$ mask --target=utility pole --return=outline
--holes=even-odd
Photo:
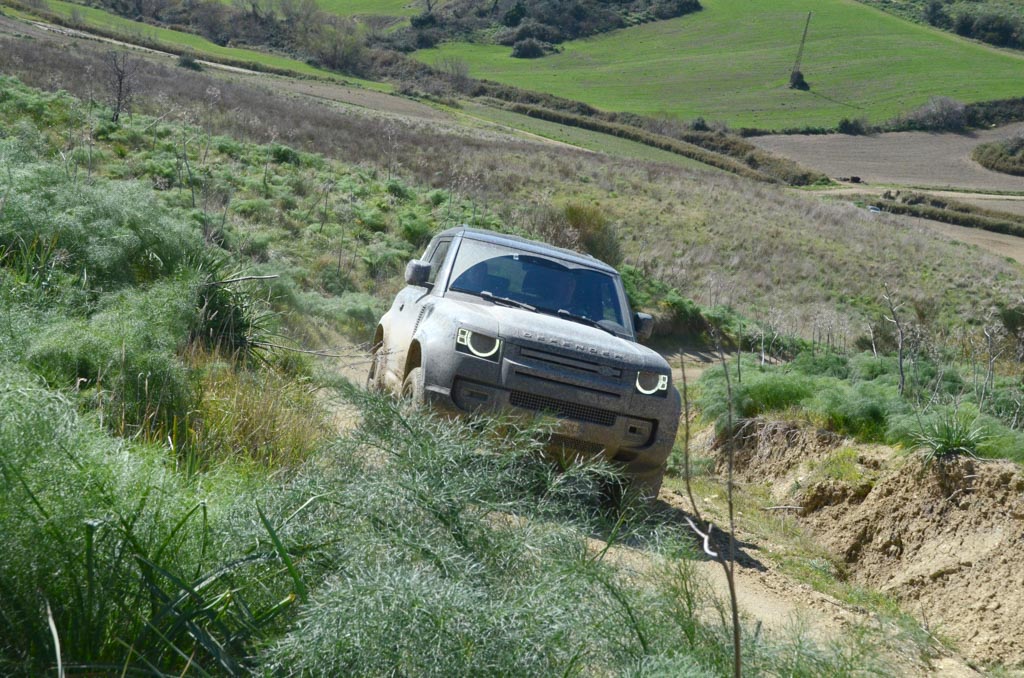
[[[801,63],[812,14],[809,10],[807,17],[803,33],[794,65],[791,72],[789,88],[794,89],[809,90],[810,86],[805,80],[801,70]]]

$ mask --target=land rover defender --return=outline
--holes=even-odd
[[[406,285],[377,325],[368,387],[404,395],[414,401],[457,412],[512,410],[555,418],[552,444],[575,456],[601,456],[622,465],[636,487],[652,498],[658,493],[679,424],[680,396],[673,384],[670,367],[658,353],[636,342],[650,335],[653,322],[649,314],[631,313],[618,271],[592,257],[518,237],[462,227],[444,231],[432,239],[420,260],[409,261],[405,273]]]

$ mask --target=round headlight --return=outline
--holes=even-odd
[[[639,371],[637,376],[636,387],[639,392],[646,395],[652,395],[667,391],[670,379],[669,375],[655,372],[645,371]]]
[[[457,345],[465,347],[474,356],[487,359],[495,356],[499,350],[501,343],[500,339],[477,333],[464,328],[459,328],[456,340]]]

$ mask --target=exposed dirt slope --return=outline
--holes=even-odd
[[[849,568],[849,574],[856,582],[891,594],[939,634],[951,638],[971,658],[986,663],[1024,664],[1024,513],[1024,475],[1014,463],[958,459],[926,465],[915,457],[897,457],[892,450],[878,446],[850,446],[836,436],[794,425],[757,421],[748,427],[735,459],[740,476],[751,482],[770,482],[773,495],[782,503],[801,506],[801,520],[830,551]],[[829,477],[816,469],[839,453],[856,464],[841,477]]]

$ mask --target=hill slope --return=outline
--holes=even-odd
[[[465,60],[472,75],[583,101],[604,109],[685,118],[700,116],[734,125],[774,129],[804,126],[833,126],[842,118],[865,117],[876,123],[913,108],[938,95],[973,101],[1019,96],[1024,57],[1005,53],[893,17],[850,0],[707,0],[701,13],[626,29],[589,39],[566,43],[563,52],[540,59],[512,59],[508,47],[455,43],[416,53],[416,57],[433,64],[443,59]],[[811,87],[809,93],[788,89],[788,80],[808,11],[813,12],[802,69]]]

